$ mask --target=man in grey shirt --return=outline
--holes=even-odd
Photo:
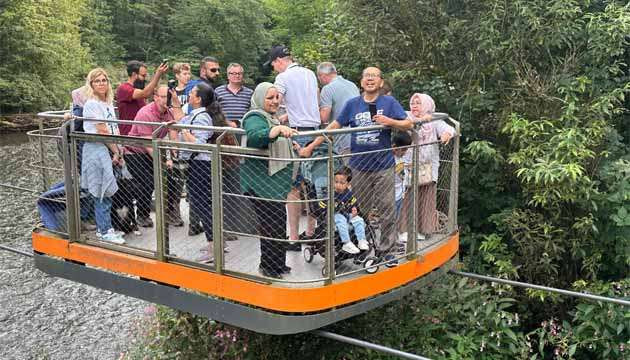
[[[353,83],[345,79],[340,75],[338,75],[334,64],[330,62],[321,62],[317,68],[317,76],[320,82],[323,86],[320,94],[319,111],[322,124],[327,124],[337,119],[348,99],[356,97],[360,95],[358,87]],[[337,154],[350,154],[350,134],[344,134],[335,136],[334,142],[334,149]],[[349,158],[343,158],[345,164]]]

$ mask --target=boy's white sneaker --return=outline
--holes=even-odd
[[[406,244],[408,239],[408,233],[406,232],[402,232],[404,233],[398,233],[398,242],[402,244]]]
[[[364,239],[360,240],[358,240],[358,249],[362,251],[370,250],[369,249],[369,243]]]
[[[349,241],[345,243],[344,243],[342,247],[342,251],[344,251],[350,254],[358,254],[360,251],[353,242]]]
[[[105,233],[106,234],[101,234],[97,232],[97,238],[100,240],[110,242],[116,244],[125,244],[125,239],[124,241],[123,235],[124,233],[117,231],[116,231],[112,228]]]

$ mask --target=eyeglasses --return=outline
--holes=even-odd
[[[216,73],[220,71],[220,68],[212,68],[207,70],[211,71],[209,72]]]
[[[371,79],[380,78],[381,76],[381,74],[371,73],[365,73],[367,74],[363,74],[363,78]]]
[[[243,75],[243,72],[228,72],[229,75],[233,75],[238,76]]]
[[[95,84],[106,84],[108,83],[108,79],[96,79],[98,80],[93,80],[92,83]]]

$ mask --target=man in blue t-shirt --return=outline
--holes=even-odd
[[[360,128],[381,125],[389,127],[384,129],[369,129],[353,132],[351,136],[351,158],[349,164],[352,169],[353,189],[358,201],[366,210],[378,209],[378,216],[381,220],[382,230],[381,237],[377,241],[377,256],[388,260],[394,256],[390,253],[395,243],[395,217],[394,206],[395,202],[394,169],[395,162],[391,146],[391,128],[406,130],[413,128],[413,124],[400,104],[393,97],[378,94],[383,82],[380,69],[373,67],[369,67],[363,70],[361,84],[363,95],[348,100],[338,117],[327,126],[326,130],[332,130],[347,126],[354,128]],[[314,149],[324,141],[324,137],[319,137],[299,151],[301,157],[310,157]]]

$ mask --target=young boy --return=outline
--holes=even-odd
[[[407,220],[406,222],[408,202],[405,198],[407,188],[411,185],[412,152],[409,147],[412,143],[412,139],[408,132],[398,131],[393,138],[393,151],[395,159],[395,197],[396,201],[395,206],[398,231],[398,243],[406,243],[407,239]],[[404,206],[405,211],[402,211]]]
[[[356,254],[362,251],[369,250],[369,245],[366,239],[365,230],[365,221],[359,214],[357,201],[349,187],[351,179],[351,169],[347,167],[343,167],[335,172],[334,180],[335,202],[335,210],[334,217],[336,228],[342,242],[342,251],[351,254]],[[349,223],[353,226],[358,245],[356,245],[350,240],[349,229]],[[328,206],[325,201],[320,201],[319,206],[320,213]]]

